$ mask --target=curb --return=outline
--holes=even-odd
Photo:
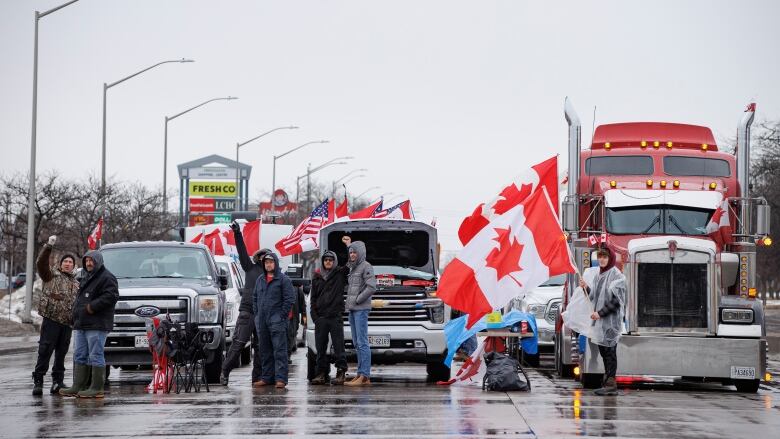
[[[17,354],[21,353],[30,352],[35,352],[38,348],[37,344],[32,346],[20,346],[16,347],[0,348],[0,356]]]

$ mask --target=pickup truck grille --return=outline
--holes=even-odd
[[[637,293],[638,326],[649,328],[707,328],[707,264],[642,263],[638,265]]]
[[[136,309],[143,306],[154,306],[161,310],[161,316],[169,313],[173,321],[181,321],[186,322],[188,313],[188,299],[174,296],[140,296],[136,297],[130,296],[125,296],[120,299],[116,305],[114,321],[114,332],[145,332],[147,320],[134,314]]]
[[[368,318],[369,323],[382,322],[419,322],[430,321],[429,311],[425,308],[417,305],[428,297],[423,289],[407,287],[388,287],[377,289],[372,298],[374,300],[385,300],[393,302],[385,307],[372,309]],[[344,322],[348,324],[348,312],[344,314]]]
[[[557,315],[558,310],[561,302],[560,300],[553,300],[549,305],[544,317],[549,324],[554,325],[556,321]]]

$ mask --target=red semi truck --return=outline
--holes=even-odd
[[[769,242],[769,208],[764,198],[752,198],[749,191],[750,130],[756,105],[750,104],[739,125],[736,156],[719,150],[710,128],[685,124],[644,122],[601,125],[596,128],[589,150],[580,150],[580,119],[567,99],[564,112],[569,126],[568,192],[562,210],[564,227],[569,235],[572,254],[581,272],[595,263],[592,236],[606,237],[606,243],[621,259],[628,286],[625,326],[618,348],[618,375],[682,377],[733,384],[741,391],[755,392],[765,377],[767,351],[763,307],[756,294],[756,246]],[[556,327],[556,369],[560,375],[576,375],[587,389],[599,385],[604,371],[596,346],[564,326],[559,314]],[[709,237],[705,228],[724,199],[728,203],[733,242],[721,245]],[[565,310],[578,282],[572,274],[564,290],[560,312]]]

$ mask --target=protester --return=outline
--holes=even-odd
[[[617,344],[621,334],[623,318],[625,310],[626,288],[625,277],[615,265],[616,258],[611,249],[605,247],[597,251],[597,255],[599,267],[599,273],[593,281],[592,287],[581,278],[579,284],[590,298],[595,310],[591,315],[593,322],[593,330],[591,334],[591,341],[598,345],[599,353],[602,358],[605,372],[602,387],[596,390],[595,394],[603,396],[613,396],[618,394],[615,377],[617,369]]]
[[[326,251],[321,258],[321,268],[313,276],[310,297],[311,309],[310,314],[315,326],[315,344],[317,353],[316,362],[316,375],[310,384],[319,385],[330,383],[330,364],[328,352],[328,341],[330,337],[335,356],[336,376],[332,383],[338,385],[344,384],[348,366],[346,360],[344,340],[343,313],[345,309],[344,298],[344,292],[349,271],[345,266],[339,266],[337,255],[332,251]]]
[[[87,273],[81,282],[76,300],[72,312],[75,341],[73,386],[59,391],[62,396],[77,396],[81,398],[103,398],[106,373],[104,347],[108,334],[113,328],[115,306],[119,297],[117,279],[103,264],[103,257],[99,251],[89,251],[82,259],[82,264]],[[92,376],[90,388],[85,387]]]
[[[79,285],[75,278],[74,271],[76,260],[75,256],[67,253],[61,256],[57,266],[51,267],[49,262],[53,247],[56,242],[56,236],[50,236],[39,255],[36,264],[38,273],[43,283],[38,309],[38,314],[44,318],[41,325],[37,360],[33,375],[34,385],[32,395],[41,396],[43,392],[43,379],[48,370],[51,357],[54,353],[54,363],[52,367],[52,384],[50,394],[57,394],[64,386],[64,374],[65,370],[64,361],[70,346],[72,327],[71,310],[77,294]]]
[[[255,322],[260,345],[260,355],[262,368],[261,377],[255,386],[263,386],[271,384],[274,379],[277,388],[282,389],[286,387],[288,379],[287,320],[296,296],[290,279],[281,270],[278,257],[273,251],[263,255],[262,261],[265,273],[257,279],[254,290],[254,308]]]
[[[259,346],[254,319],[254,300],[253,293],[257,279],[263,275],[265,271],[262,265],[262,257],[272,250],[266,249],[261,249],[254,253],[250,259],[239,224],[234,221],[229,225],[233,231],[240,264],[245,273],[245,280],[244,287],[240,292],[241,296],[233,339],[224,361],[221,378],[221,385],[228,385],[230,372],[240,364],[240,353],[248,341],[252,341],[253,356],[252,360],[253,364],[251,377],[253,386],[260,384],[261,364]]]
[[[366,245],[360,241],[354,241],[348,247],[349,260],[347,266],[350,270],[348,281],[346,306],[349,312],[349,321],[352,339],[357,353],[358,365],[357,376],[352,380],[344,384],[348,386],[363,386],[370,385],[371,352],[368,340],[368,318],[372,305],[371,299],[376,289],[376,281],[372,265],[366,261]]]

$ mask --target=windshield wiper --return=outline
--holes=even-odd
[[[136,277],[141,279],[158,278],[182,278],[183,276],[163,275],[157,275],[153,276],[142,276]]]
[[[677,221],[674,216],[670,214],[669,217],[670,222],[682,233],[684,234],[686,233]]]
[[[656,223],[659,223],[661,218],[661,214],[659,211],[659,213],[646,229],[641,232],[640,234],[645,234],[650,231]]]

